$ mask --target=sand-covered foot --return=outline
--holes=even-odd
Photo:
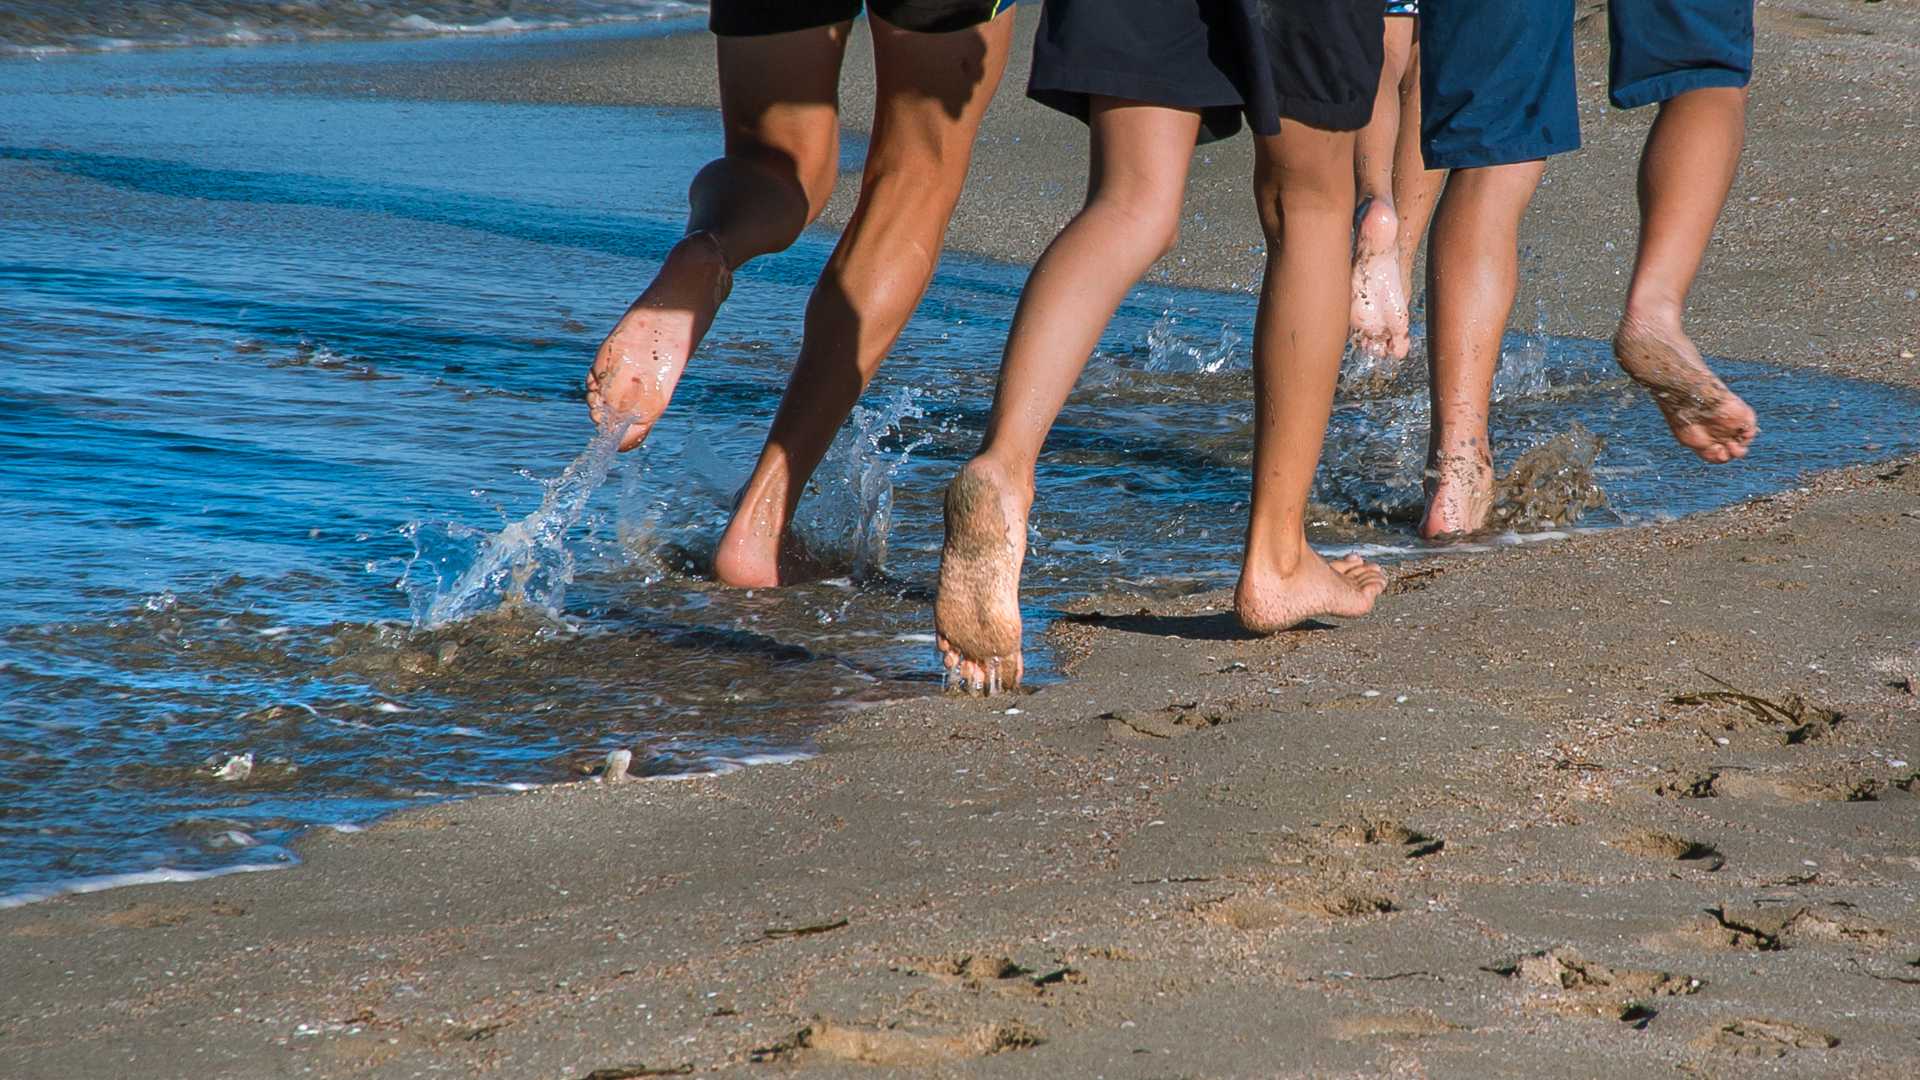
[[[1472,534],[1484,528],[1491,513],[1494,495],[1494,474],[1489,457],[1482,452],[1462,453],[1438,452],[1431,457],[1426,472],[1427,505],[1418,531],[1423,538],[1434,539]]]
[[[639,445],[665,411],[688,360],[731,288],[731,272],[716,239],[709,233],[693,233],[682,239],[670,252],[654,281],[629,309],[599,349],[586,381],[588,405],[595,423],[604,429],[625,422],[629,423],[619,448],[624,451]]]
[[[1402,276],[1398,246],[1399,222],[1394,207],[1380,198],[1369,199],[1357,216],[1351,287],[1351,345],[1358,352],[1399,360],[1407,357],[1410,347],[1408,288]]]
[[[1648,319],[1629,316],[1621,322],[1614,338],[1614,354],[1622,370],[1648,391],[1663,413],[1676,440],[1708,462],[1723,463],[1744,457],[1758,432],[1756,413],[1711,371],[1677,319]]]
[[[1031,487],[977,458],[965,466],[946,491],[946,530],[935,611],[937,643],[947,674],[947,687],[988,695],[1018,685],[1022,676],[1021,629],[1018,588],[1026,541],[1026,520],[1031,501]]]
[[[1244,568],[1235,593],[1236,612],[1243,627],[1256,633],[1269,634],[1285,630],[1317,616],[1359,617],[1370,612],[1387,582],[1385,571],[1353,554],[1328,563],[1309,547],[1291,573],[1281,573],[1250,558]]]

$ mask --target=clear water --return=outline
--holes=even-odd
[[[832,238],[810,234],[790,253],[751,265],[648,447],[618,460],[594,443],[579,384],[592,350],[677,234],[684,182],[716,145],[716,117],[697,111],[338,100],[261,92],[284,63],[425,58],[505,45],[434,41],[80,54],[0,63],[0,642],[0,895],[24,897],[78,878],[273,865],[301,828],[359,823],[419,800],[570,777],[614,748],[633,749],[636,773],[682,774],[805,752],[809,732],[840,711],[939,688],[929,625],[942,485],[975,444],[1022,269],[953,256],[819,478],[804,510],[810,542],[838,562],[841,578],[780,592],[729,593],[699,574],[785,380],[805,299]],[[1050,677],[1037,636],[1064,605],[1094,592],[1175,593],[1231,581],[1245,512],[1251,296],[1144,287],[1126,304],[1049,445],[1025,594],[1036,676]],[[1611,525],[1695,512],[1791,484],[1802,472],[1917,450],[1913,394],[1801,372],[1727,362],[1725,374],[1762,414],[1764,439],[1742,467],[1709,469],[1671,446],[1656,412],[1619,379],[1597,343],[1516,336],[1500,382],[1499,462],[1534,462],[1512,505],[1590,505],[1580,525]],[[1355,375],[1342,398],[1318,497],[1323,543],[1410,551],[1426,397],[1418,379]],[[1518,526],[1565,525],[1553,511]]]

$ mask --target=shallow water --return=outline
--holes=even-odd
[[[715,116],[700,111],[391,102],[212,91],[238,76],[256,90],[282,63],[440,57],[473,43],[427,42],[69,56],[0,64],[0,504],[0,897],[101,875],[274,863],[301,828],[358,823],[422,799],[567,778],[619,746],[635,750],[635,771],[660,776],[782,758],[836,711],[938,689],[928,606],[938,550],[939,488],[975,443],[1023,270],[954,256],[819,477],[803,512],[809,541],[843,576],[781,593],[714,589],[699,573],[783,385],[805,298],[832,239],[821,234],[739,273],[734,297],[649,446],[618,461],[594,445],[578,385],[594,347],[676,234],[684,181],[715,145]],[[1051,677],[1035,637],[1064,605],[1094,592],[1176,593],[1230,582],[1245,519],[1250,296],[1145,287],[1123,309],[1049,445],[1024,595],[1036,677]],[[1742,467],[1710,469],[1672,446],[1655,410],[1618,377],[1599,343],[1515,336],[1499,383],[1498,456],[1503,469],[1534,453],[1514,506],[1548,511],[1523,527],[1565,524],[1554,507],[1589,506],[1579,525],[1611,525],[1691,513],[1792,484],[1803,471],[1915,451],[1914,394],[1731,361],[1722,370],[1761,413],[1764,438]],[[1410,551],[1426,416],[1417,362],[1395,379],[1350,377],[1336,416],[1318,498],[1322,543]]]
[[[707,8],[700,0],[305,0],[0,0],[0,50],[33,54],[184,45],[244,45],[293,40],[411,36],[442,34],[502,34],[609,23],[648,22],[697,16]]]

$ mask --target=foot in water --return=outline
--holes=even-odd
[[[1410,349],[1410,322],[1407,283],[1402,278],[1398,245],[1399,218],[1391,204],[1377,197],[1366,201],[1357,214],[1351,288],[1350,342],[1356,351],[1396,360],[1405,359]]]
[[[1430,540],[1469,535],[1484,528],[1493,508],[1494,478],[1491,461],[1484,449],[1477,448],[1469,452],[1436,452],[1431,456],[1426,471],[1427,506],[1419,527],[1420,536]]]
[[[1280,632],[1317,616],[1359,617],[1370,612],[1387,582],[1385,572],[1353,554],[1329,563],[1310,547],[1304,547],[1303,555],[1289,573],[1249,556],[1235,591],[1235,609],[1242,626],[1255,633],[1268,634]]]
[[[1023,484],[978,457],[967,464],[947,489],[945,504],[945,536],[935,610],[937,637],[949,688],[989,695],[1018,686],[1023,672],[1018,584],[1025,552],[1027,516],[1032,500],[1031,484]]]
[[[810,554],[783,512],[784,494],[770,491],[751,499],[745,487],[736,498],[733,515],[716,551],[713,570],[716,580],[727,586],[746,589],[769,588],[813,581],[828,576],[827,569]]]
[[[652,284],[632,305],[600,347],[586,381],[588,403],[594,422],[604,429],[630,421],[619,448],[623,451],[639,446],[666,409],[687,362],[731,288],[731,271],[714,235],[702,232],[687,235],[671,250]]]
[[[1725,463],[1745,456],[1758,431],[1755,412],[1707,367],[1676,315],[1663,318],[1643,318],[1630,313],[1620,324],[1613,341],[1614,355],[1622,370],[1648,391],[1663,413],[1676,440],[1710,463]]]

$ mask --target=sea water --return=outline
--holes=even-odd
[[[800,528],[831,577],[784,591],[718,589],[704,569],[789,372],[806,298],[833,238],[810,232],[791,252],[751,264],[647,446],[621,456],[589,424],[580,382],[596,346],[679,233],[684,183],[719,143],[715,115],[700,111],[354,100],[272,93],[278,64],[430,59],[479,45],[445,41],[75,54],[0,62],[0,670],[0,897],[279,864],[303,828],[357,826],[418,801],[576,778],[613,749],[632,750],[634,773],[663,777],[792,758],[822,723],[850,709],[939,690],[930,614],[943,484],[977,444],[1023,268],[953,256],[808,490]],[[1145,286],[1122,308],[1048,445],[1023,592],[1033,678],[1054,678],[1040,633],[1063,608],[1094,593],[1174,594],[1231,582],[1246,516],[1252,296]],[[1502,519],[1518,532],[1638,524],[1707,509],[1792,484],[1803,472],[1916,451],[1915,395],[1805,371],[1726,361],[1720,369],[1759,412],[1766,433],[1740,466],[1709,468],[1672,444],[1655,409],[1616,373],[1601,343],[1514,335],[1497,385],[1496,454],[1510,484]],[[1343,385],[1315,498],[1314,535],[1326,547],[1411,552],[1427,404],[1418,358],[1394,372],[1353,368]]]

